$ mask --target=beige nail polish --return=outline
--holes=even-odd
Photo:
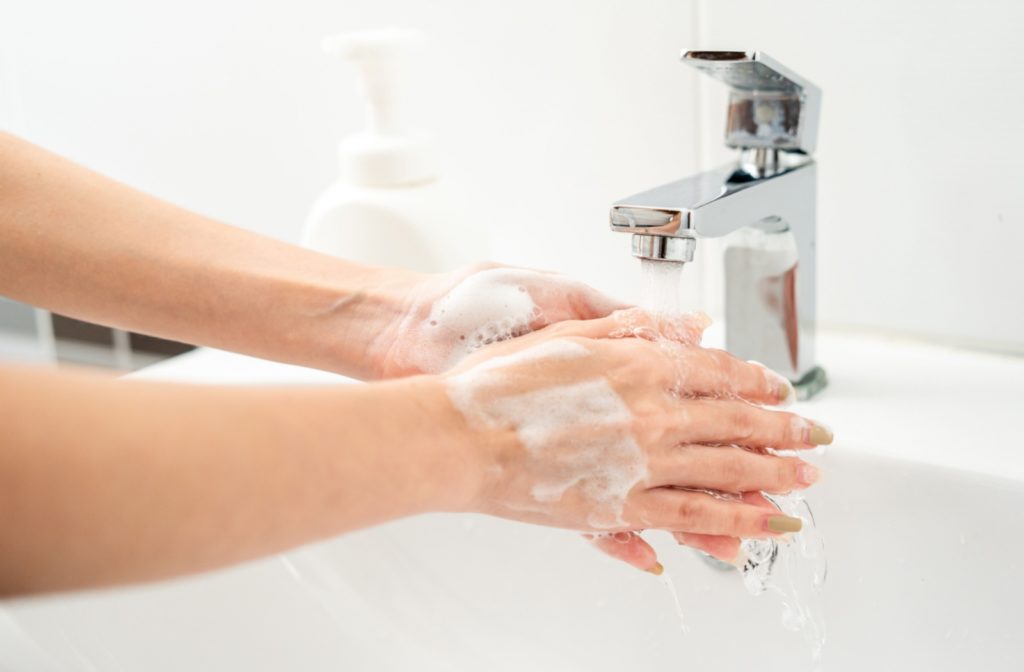
[[[754,360],[748,360],[748,363],[760,367],[763,371],[769,386],[776,400],[775,405],[782,407],[786,407],[792,404],[796,397],[795,390],[789,380],[783,376],[768,368],[763,364]]]
[[[785,405],[789,399],[790,395],[790,388],[778,380],[775,387],[775,395],[778,405]]]
[[[776,396],[778,400],[777,404],[782,407],[786,407],[792,404],[796,398],[795,390],[789,380],[781,376],[776,376],[777,380]]]
[[[832,431],[825,425],[818,423],[814,423],[810,429],[809,434],[809,442],[813,445],[828,445],[832,443],[834,436]]]
[[[766,526],[768,530],[781,533],[790,532],[799,532],[802,528],[802,519],[779,514],[781,515],[774,515],[767,517]]]
[[[653,566],[645,570],[646,571],[656,576],[660,576],[663,573],[664,569],[663,565],[659,562]]]

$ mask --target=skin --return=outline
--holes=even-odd
[[[180,208],[127,187],[5,133],[0,137],[0,294],[69,316],[133,331],[331,371],[368,381],[423,372],[413,367],[396,365],[390,353],[415,346],[401,328],[404,316],[420,314],[471,272],[494,266],[485,263],[449,274],[423,274],[396,268],[371,267],[275,241]],[[585,319],[606,315],[620,305],[587,285],[536,271],[528,289],[545,311],[533,328],[564,319]]]
[[[523,286],[542,310],[528,335],[481,349],[450,371],[424,374],[399,354],[423,345],[406,326],[480,266],[440,276],[363,266],[263,238],[148,197],[6,134],[0,138],[0,294],[93,322],[379,381],[364,385],[317,388],[230,388],[117,380],[92,372],[0,366],[0,511],[0,594],[17,595],[152,580],[219,567],[399,517],[434,511],[481,512],[588,532],[585,500],[571,493],[542,512],[522,515],[523,484],[554,465],[528,459],[511,429],[470,423],[448,397],[451,377],[548,339],[576,339],[590,354],[579,361],[512,372],[508,394],[603,376],[641,420],[628,428],[647,457],[652,477],[629,493],[627,527],[620,536],[594,539],[603,551],[646,570],[657,562],[636,530],[653,527],[674,532],[678,540],[728,558],[739,536],[763,536],[769,510],[751,494],[738,504],[676,487],[775,492],[798,487],[799,460],[758,454],[763,446],[805,448],[805,435],[785,434],[793,418],[751,405],[777,403],[788,392],[770,372],[697,345],[701,323],[654,319],[636,311],[612,312],[622,306],[584,285],[542,272],[529,275]]]
[[[5,428],[0,451],[0,508],[5,514],[0,539],[0,594],[17,595],[152,580],[224,566],[392,519],[428,511],[465,510],[482,464],[454,428],[436,419],[450,414],[438,382],[424,377],[360,386],[341,385],[322,388],[239,388],[177,385],[117,380],[91,373],[8,368],[1,373],[0,420]]]
[[[641,447],[650,475],[630,491],[623,510],[624,526],[611,530],[621,534],[593,539],[600,550],[648,571],[658,566],[652,548],[631,530],[654,528],[674,531],[676,540],[731,562],[737,558],[740,538],[775,536],[768,523],[779,512],[755,492],[782,493],[811,486],[819,477],[816,468],[800,459],[767,454],[766,448],[797,450],[814,448],[813,422],[790,413],[763,409],[761,405],[777,405],[791,393],[786,383],[759,365],[743,362],[722,351],[697,346],[700,326],[685,319],[667,324],[634,310],[584,322],[565,321],[536,333],[479,351],[447,374],[448,379],[470,373],[495,359],[527,350],[549,340],[568,340],[588,350],[587,357],[534,359],[502,369],[500,381],[487,389],[484,404],[549,388],[553,380],[574,381],[601,379],[609,383],[631,410],[632,420],[624,430]],[[587,517],[597,504],[587,498],[585,487],[572,488],[557,502],[540,512],[529,488],[544,475],[510,472],[509,464],[528,471],[532,459],[506,426],[485,430],[506,435],[504,441],[485,436],[480,445],[505,447],[488,461],[502,466],[480,505],[484,512],[529,522],[606,533],[608,529],[590,527]],[[562,430],[567,437],[588,436],[614,441],[623,428],[615,425],[574,425],[570,417]],[[695,490],[747,493],[741,501],[729,503]],[[624,324],[629,324],[630,337],[622,337]]]

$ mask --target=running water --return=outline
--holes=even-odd
[[[679,595],[674,583],[666,570],[661,576],[661,580],[666,586],[671,597],[679,619],[680,628],[681,632],[685,633],[689,632],[689,628],[686,622],[684,613]]]
[[[642,275],[643,307],[653,313],[667,315],[677,314],[681,312],[680,288],[681,275],[684,264],[649,260],[643,259],[641,263]]]
[[[751,595],[772,594],[780,601],[782,608],[782,626],[788,630],[800,633],[808,646],[815,671],[821,670],[825,633],[822,591],[827,572],[823,541],[818,530],[809,504],[796,492],[784,496],[764,495],[768,500],[787,515],[801,518],[805,525],[800,533],[778,538],[744,540],[741,545],[746,557],[742,570],[744,584]],[[642,260],[643,307],[657,315],[681,314],[680,285],[683,264],[678,263]],[[683,612],[678,596],[670,579],[666,575],[665,579],[682,621]],[[708,493],[732,499],[727,493]]]
[[[799,534],[780,539],[747,539],[741,543],[747,559],[742,569],[745,587],[752,596],[767,592],[776,596],[782,604],[782,626],[788,630],[800,633],[809,649],[814,671],[822,670],[823,649],[826,639],[822,591],[827,575],[827,568],[822,537],[816,526],[812,510],[807,502],[799,494],[765,496],[786,515],[803,518],[804,526]]]

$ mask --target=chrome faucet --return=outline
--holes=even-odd
[[[726,349],[744,359],[756,360],[790,378],[800,398],[809,398],[825,387],[828,378],[814,359],[816,269],[815,252],[816,222],[816,165],[812,157],[816,144],[821,90],[761,52],[686,51],[681,60],[730,86],[725,143],[740,152],[735,162],[637,194],[613,204],[610,215],[611,230],[632,234],[632,255],[661,263],[692,262],[699,239],[727,236],[724,256]]]

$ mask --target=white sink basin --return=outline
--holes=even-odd
[[[605,559],[571,533],[480,517],[439,515],[401,521],[235,569],[153,586],[9,603],[0,613],[0,670],[277,670],[565,670],[714,669],[811,670],[810,653],[801,637],[782,628],[780,604],[771,596],[749,597],[735,572],[716,570],[663,535],[650,534],[677,588],[689,630],[684,635],[667,586],[659,579]],[[1022,666],[1019,627],[1024,588],[1015,565],[1024,550],[1024,460],[1015,422],[1024,405],[1024,361],[921,346],[836,337],[822,339],[821,354],[834,382],[825,396],[797,410],[832,424],[840,440],[820,461],[826,477],[808,496],[827,544],[829,572],[824,594],[827,631],[824,670],[1019,670]],[[335,379],[325,374],[202,350],[148,371],[150,377],[229,382],[300,382]]]

